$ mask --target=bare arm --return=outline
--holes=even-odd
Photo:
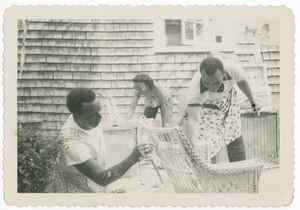
[[[140,160],[138,159],[142,157],[140,150],[144,150],[146,149],[153,150],[149,146],[144,144],[139,146],[135,148],[131,154],[124,160],[118,164],[110,168],[102,171],[99,165],[96,161],[95,159],[91,158],[83,163],[75,165],[74,166],[83,174],[93,181],[101,186],[105,186],[115,181],[124,175],[130,168],[132,166]]]
[[[140,97],[140,95],[137,90],[135,90],[133,99],[130,106],[129,110],[128,110],[124,119],[124,122],[126,122],[132,117],[134,113],[138,102]]]
[[[254,105],[255,101],[253,97],[251,89],[248,82],[246,78],[243,79],[237,82],[237,85],[240,89],[247,97],[252,105],[253,103]]]
[[[241,89],[241,90],[247,97],[250,102],[251,106],[255,112],[259,115],[261,114],[259,113],[260,107],[256,102],[254,98],[249,84],[246,78],[243,79],[237,82],[238,87]]]
[[[187,132],[187,136],[191,143],[194,148],[197,148],[197,142],[199,137],[198,128],[198,120],[197,107],[191,107],[189,104],[188,106],[188,121]]]
[[[156,87],[156,89],[157,97],[160,103],[161,110],[162,126],[163,127],[165,127],[167,125],[166,122],[168,110],[167,109],[166,103],[166,99],[165,95],[164,90],[161,89],[164,87]]]

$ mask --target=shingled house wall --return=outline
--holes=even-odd
[[[205,57],[205,53],[190,53],[154,54],[153,47],[153,23],[149,20],[30,20],[19,22],[18,47],[18,122],[43,121],[43,129],[50,133],[54,133],[61,128],[69,113],[65,105],[66,96],[71,89],[78,87],[87,87],[104,96],[113,96],[122,115],[128,110],[133,94],[133,88],[132,78],[138,73],[145,73],[150,75],[153,79],[167,83],[170,87],[175,99],[174,112],[178,112],[176,93],[182,85],[186,85],[197,69],[199,62]],[[140,100],[135,118],[143,112],[143,100]]]
[[[268,82],[272,92],[272,106],[275,110],[279,110],[280,90],[280,53],[279,46],[273,45],[262,45],[261,50],[263,62],[266,65],[268,77]]]
[[[279,103],[280,81],[280,55],[279,42],[270,42],[253,37],[240,34],[237,36],[236,43],[236,49],[235,53],[238,57],[240,62],[245,63],[264,63],[267,71],[268,83],[271,89],[272,98],[271,105],[274,110],[279,111]]]
[[[78,87],[87,87],[104,96],[113,96],[122,116],[128,110],[133,94],[133,88],[132,78],[138,73],[148,73],[153,79],[169,84],[174,100],[174,123],[176,123],[183,110],[188,85],[193,75],[197,70],[201,61],[207,56],[208,52],[172,53],[154,53],[154,31],[153,20],[120,20],[20,20],[18,26],[18,122],[42,121],[43,130],[50,134],[56,134],[70,114],[65,105],[67,95],[71,89]],[[141,99],[134,118],[138,117],[143,112],[143,100]],[[252,55],[252,50],[249,55],[238,55],[243,60],[248,59],[251,63]],[[271,70],[270,79],[274,82],[273,73],[280,70],[276,67],[275,71]],[[279,84],[279,83],[269,83],[274,85],[274,92]]]

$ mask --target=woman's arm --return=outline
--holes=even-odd
[[[153,149],[148,145],[144,144],[142,145],[135,147],[133,151],[130,155],[130,156],[118,164],[110,168],[105,170],[101,170],[100,166],[94,158],[91,158],[83,163],[75,165],[74,166],[83,174],[93,181],[101,186],[105,186],[115,181],[121,177],[129,170],[131,166],[138,162],[142,155],[140,151],[144,151],[146,155],[150,153]]]
[[[161,112],[162,123],[162,127],[166,127],[168,124],[166,122],[168,110],[167,109],[165,93],[163,88],[165,87],[159,86],[159,87],[155,87],[158,100],[159,100]]]
[[[133,115],[135,111],[137,104],[139,100],[140,96],[139,92],[136,90],[135,90],[133,99],[130,106],[129,110],[128,110],[124,119],[124,122],[127,122]]]

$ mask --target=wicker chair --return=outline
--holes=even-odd
[[[101,118],[102,116],[100,124],[105,127],[108,126],[112,127],[113,125],[109,114],[109,110],[107,105],[107,101],[106,97],[102,96],[101,94],[97,94],[97,98],[98,98],[100,102],[101,112],[100,110],[101,114]]]
[[[115,127],[103,127],[103,131],[105,138],[104,138],[106,150],[107,163],[106,163],[108,168],[120,162],[130,155],[133,149],[136,145],[135,133],[135,129],[132,127],[121,127],[123,128]]]
[[[117,107],[113,97],[107,97],[106,96],[105,101],[106,102],[103,108],[107,114],[109,116],[107,117],[106,117],[108,125],[114,126],[112,125],[117,124],[122,121]],[[136,140],[138,144],[148,141],[148,136],[143,127],[141,126],[140,121],[142,119],[137,119],[135,120],[129,120],[125,126],[131,126],[136,127],[136,134],[133,135],[137,136],[137,139]],[[155,120],[148,120],[147,123],[151,123],[153,127],[154,121]],[[145,120],[142,121],[146,122]],[[143,116],[142,117],[144,120]]]
[[[164,128],[147,127],[146,128],[150,137],[150,141],[154,144],[154,148],[170,178],[176,192],[181,193],[258,193],[259,187],[259,180],[263,165],[256,159],[224,164],[211,164],[207,163],[208,158],[205,158],[209,152],[207,152],[208,146],[206,145],[202,148],[201,152],[195,152],[186,136],[180,127]]]
[[[133,149],[137,144],[136,133],[136,129],[132,126],[113,127],[112,119],[109,113],[111,113],[111,107],[107,106],[109,98],[104,97],[100,94],[97,94],[97,98],[100,100],[101,110],[101,125],[103,129],[104,139],[106,151],[106,167],[108,168],[117,164],[129,156]],[[140,169],[139,168],[139,164],[134,165],[123,177],[135,175],[138,175],[137,172],[139,173]]]
[[[131,120],[127,125],[112,127],[116,124],[121,121],[118,109],[113,98],[114,97],[105,97],[100,94],[97,94],[97,98],[100,100],[101,112],[102,120],[101,118],[101,123],[103,130],[106,148],[107,168],[117,164],[123,160],[128,157],[132,150],[136,145],[144,142],[148,142],[148,135],[144,128],[140,124],[140,119],[145,123],[153,125],[153,120],[142,117],[141,118],[136,120]],[[132,175],[133,173],[137,175],[141,174],[141,170],[140,163],[138,163],[129,170],[124,176],[124,177]],[[138,174],[135,172],[138,171]]]
[[[106,99],[106,103],[108,111],[109,117],[111,123],[116,123],[121,121],[121,118],[117,107],[113,98],[114,97],[107,97]]]

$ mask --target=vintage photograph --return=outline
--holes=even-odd
[[[35,192],[44,196],[69,195],[73,193],[99,193],[113,196],[142,195],[164,196],[189,193],[220,196],[235,195],[256,196],[281,192],[276,180],[282,178],[282,141],[281,134],[282,120],[281,93],[283,67],[281,63],[282,43],[280,18],[230,18],[195,15],[186,17],[144,18],[79,18],[17,18],[15,22],[16,66],[15,72],[16,80],[16,128],[16,195],[25,196]]]
[[[189,193],[213,192],[218,193],[258,193],[259,189],[261,176],[273,176],[279,166],[279,148],[278,124],[280,73],[279,21],[234,21],[195,19],[164,19],[156,21],[140,19],[100,20],[25,20],[18,20],[18,126],[20,134],[18,138],[18,192],[43,192],[44,183],[53,182],[53,189],[46,189],[55,192],[105,192],[122,192],[144,190],[160,193],[166,192]],[[150,133],[138,121],[130,120],[144,115],[148,119],[155,119],[154,127],[164,127],[159,129],[149,129]],[[152,151],[151,147],[138,145],[142,143],[153,143],[155,152],[149,160],[137,163],[142,156],[140,152]],[[109,190],[110,184],[119,179],[123,180],[113,190]],[[197,162],[193,162],[193,149],[198,152]],[[53,177],[46,172],[55,174],[52,180],[45,179]],[[60,157],[56,167],[57,156],[61,151]],[[229,168],[227,162],[232,162]]]

